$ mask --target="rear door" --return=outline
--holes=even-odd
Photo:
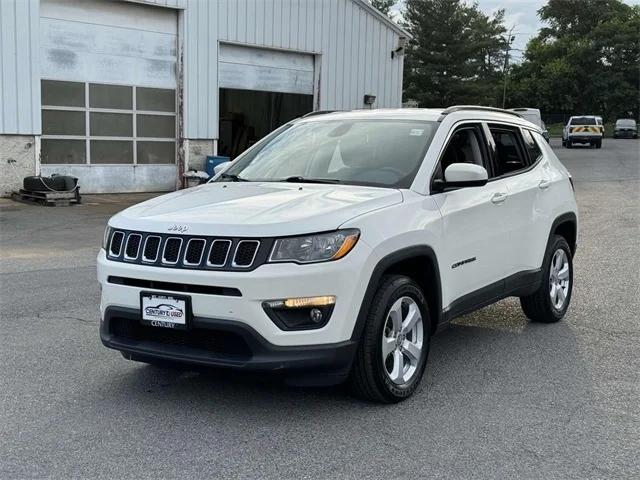
[[[541,164],[542,152],[535,142],[529,130],[510,125],[492,123],[487,125],[493,143],[494,181],[500,179],[507,184],[509,196],[502,213],[506,225],[505,230],[508,238],[504,252],[506,266],[503,273],[505,278],[540,268],[539,255],[540,243],[546,244],[546,238],[542,240],[538,237],[545,224],[544,211],[539,210],[538,199],[551,185],[551,180],[547,165]]]

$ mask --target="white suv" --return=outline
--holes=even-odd
[[[555,322],[565,316],[571,297],[577,229],[577,210],[570,176],[541,135],[539,128],[511,112],[488,108],[463,106],[447,108],[339,112],[309,115],[283,126],[245,152],[208,184],[164,195],[127,209],[111,218],[98,259],[98,276],[101,286],[101,339],[105,346],[121,351],[126,358],[151,363],[174,362],[280,373],[293,384],[334,384],[347,380],[356,394],[375,401],[396,402],[414,393],[424,372],[431,336],[454,318],[509,296],[519,296],[526,315],[534,321]]]

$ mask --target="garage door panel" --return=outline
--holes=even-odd
[[[219,58],[219,88],[226,88],[312,95],[314,90],[314,59],[312,55],[233,45],[221,44]]]
[[[176,36],[169,34],[95,25],[55,19],[41,18],[42,35],[41,39],[43,76],[47,78],[66,79],[122,83],[133,83],[164,87],[176,87]]]
[[[255,66],[251,65],[230,64],[226,64],[220,68],[220,75],[219,82],[221,88],[228,88],[288,93],[313,94],[313,72],[297,71],[276,68]]]

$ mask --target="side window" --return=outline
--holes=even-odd
[[[487,168],[486,161],[486,149],[481,131],[479,126],[474,125],[472,126],[465,126],[456,130],[450,138],[446,147],[440,159],[434,175],[434,179],[444,179],[444,173],[447,167],[454,163],[470,163],[482,166]]]
[[[495,143],[495,177],[509,174],[528,167],[528,163],[527,157],[522,147],[521,135],[519,129],[511,127],[499,125],[489,125],[489,129]]]
[[[542,155],[542,152],[534,138],[529,130],[523,129],[522,133],[526,149],[529,155],[530,164],[534,164]]]

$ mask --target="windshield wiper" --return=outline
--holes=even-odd
[[[341,183],[340,180],[334,179],[312,178],[305,177],[299,176],[291,176],[279,181],[285,182],[296,183],[308,183],[331,184],[336,184]]]
[[[233,174],[223,173],[220,176],[220,178],[227,179],[234,182],[247,182],[251,180],[249,180],[242,178],[237,175]]]

